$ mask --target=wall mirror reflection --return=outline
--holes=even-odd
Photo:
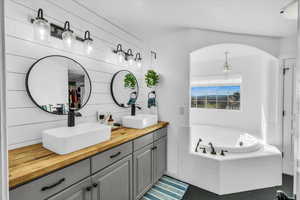
[[[123,107],[128,107],[133,104],[135,104],[138,98],[139,91],[139,87],[138,82],[136,78],[133,73],[127,70],[123,70],[116,72],[113,77],[111,83],[111,94],[114,101],[118,106]]]
[[[52,114],[65,115],[71,110],[78,111],[86,105],[89,99],[91,92],[91,83],[89,75],[82,65],[73,59],[64,56],[56,55],[52,55],[40,59],[32,65],[26,76],[26,86],[27,92],[32,101],[41,109]]]

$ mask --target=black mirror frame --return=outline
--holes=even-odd
[[[120,107],[124,108],[128,108],[129,106],[126,107],[124,104],[120,104],[116,99],[113,92],[113,85],[115,78],[119,73],[123,72],[127,72],[133,75],[136,81],[137,91],[137,95],[136,99],[138,99],[139,93],[139,85],[137,79],[131,71],[127,70],[119,70],[121,71],[117,71],[113,76],[110,84],[110,89],[112,98],[115,103]]]
[[[89,80],[90,89],[88,97],[86,101],[81,107],[80,109],[76,109],[73,111],[78,111],[84,107],[88,102],[90,98],[92,91],[92,85],[90,77],[87,71],[80,63],[73,59],[69,57],[61,55],[48,55],[50,56],[46,56],[39,59],[33,63],[26,74],[25,82],[26,90],[27,93],[29,97],[36,106],[42,110],[48,113],[58,115],[69,115],[67,114],[59,114],[51,112],[48,111],[43,109],[34,99],[31,94],[29,88],[28,81],[30,73],[36,64],[42,60],[47,58],[54,57],[60,57],[68,59],[74,62],[80,66],[86,74]]]

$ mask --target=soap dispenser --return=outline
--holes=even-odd
[[[112,115],[111,113],[107,122],[109,126],[113,126],[114,122],[113,117],[112,119]]]

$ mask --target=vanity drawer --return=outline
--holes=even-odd
[[[89,158],[85,160],[81,161],[70,166],[57,171],[50,174],[28,183],[14,189],[10,191],[10,200],[41,200],[53,195],[57,193],[83,179],[90,175],[90,163]]]
[[[135,139],[133,142],[134,151],[138,150],[139,149],[152,143],[153,143],[153,133],[149,133],[151,134],[148,134],[139,138]]]
[[[92,169],[92,173],[94,173],[102,169],[115,162],[128,155],[132,153],[132,142],[128,142],[128,143],[123,144],[112,149],[106,151],[97,155],[92,157],[91,160]]]
[[[155,141],[163,137],[167,136],[167,127],[166,127],[159,129],[154,132],[154,139]]]

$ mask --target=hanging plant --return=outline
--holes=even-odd
[[[124,82],[124,87],[127,88],[135,89],[136,85],[137,84],[136,79],[134,75],[130,73],[129,73],[125,75]]]
[[[148,70],[146,74],[145,75],[145,80],[148,88],[149,87],[152,87],[156,86],[159,82],[159,78],[160,80],[159,74],[153,70]]]

